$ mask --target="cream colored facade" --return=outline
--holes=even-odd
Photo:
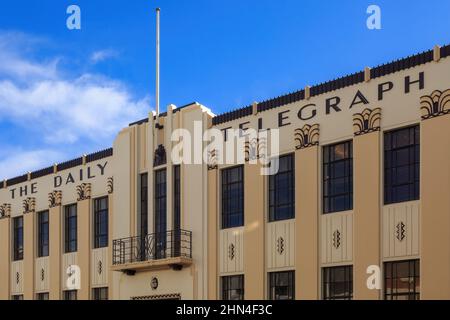
[[[450,299],[450,166],[450,59],[448,46],[434,50],[327,83],[215,117],[208,108],[196,103],[178,108],[170,105],[166,113],[137,122],[119,132],[111,150],[83,157],[78,160],[3,182],[0,189],[0,299],[12,299],[14,295],[36,300],[38,293],[48,293],[50,299],[62,299],[67,288],[67,268],[74,264],[81,269],[81,287],[77,293],[77,299],[93,299],[95,288],[107,288],[109,299],[223,299],[225,277],[242,276],[242,294],[244,299],[269,299],[271,289],[269,274],[291,271],[295,299],[324,299],[324,269],[342,266],[352,267],[351,288],[353,299],[384,299],[386,290],[384,278],[386,263],[419,260],[420,280],[417,285],[421,299]],[[170,138],[175,129],[184,129],[198,137],[211,128],[223,130],[245,128],[280,130],[280,155],[292,154],[294,159],[295,215],[290,219],[269,222],[269,177],[260,174],[261,164],[243,163],[243,224],[233,228],[222,228],[222,170],[237,166],[217,163],[181,164],[179,180],[175,183],[175,164],[170,156],[176,144]],[[384,204],[385,185],[384,135],[388,132],[418,124],[420,132],[420,197],[411,201]],[[323,213],[323,147],[351,140],[353,151],[352,161],[353,183],[352,209],[345,211]],[[108,201],[108,246],[95,249],[94,201],[104,196]],[[77,252],[65,253],[65,206],[77,203],[78,243]],[[38,258],[37,213],[49,210],[49,255]],[[23,258],[14,262],[14,218],[23,216]],[[368,289],[368,266],[380,266],[381,289]],[[156,185],[162,171],[164,175],[163,193]],[[147,190],[142,185],[143,174],[148,184]],[[200,151],[192,147],[193,156]]]

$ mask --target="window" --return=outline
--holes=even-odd
[[[174,187],[173,210],[173,227],[174,233],[172,236],[172,257],[176,257],[180,256],[181,252],[181,231],[180,233],[181,227],[181,185],[180,166],[178,165],[174,167],[174,177],[173,175],[174,182],[173,189]]]
[[[222,170],[222,229],[244,226],[244,189],[243,166],[240,166]]]
[[[140,175],[140,189],[141,187],[140,198],[140,235],[145,237],[148,233],[148,175],[149,174],[145,173]]]
[[[17,300],[15,301],[19,300],[23,300],[23,295],[14,295],[10,298],[12,298],[12,300]]]
[[[419,126],[415,126],[385,133],[384,138],[384,200],[385,204],[389,204],[415,200],[419,199],[420,187],[420,130]]]
[[[24,249],[23,238],[23,217],[15,217],[13,221],[13,235],[14,239],[13,246],[13,257],[14,261],[23,260]]]
[[[166,170],[162,169],[155,172],[155,190],[154,194],[155,198],[155,225],[156,239],[155,243],[156,247],[156,259],[165,258],[166,248],[167,221],[166,213],[167,211],[167,199]]]
[[[353,209],[353,171],[352,148],[352,141],[348,141],[346,142],[323,147],[323,212],[328,213],[351,210]]]
[[[45,300],[49,300],[49,293],[38,293],[36,297],[38,299],[36,300],[41,300],[41,301]]]
[[[295,300],[295,271],[289,271],[287,272],[279,272],[269,273],[269,291],[268,295],[270,300]]]
[[[384,264],[384,268],[385,280],[384,284],[385,290],[385,300],[420,300],[420,265],[419,260],[408,260],[410,261],[389,262]]]
[[[77,291],[75,290],[67,290],[69,291],[64,291],[63,294],[64,300],[77,300]]]
[[[293,154],[279,157],[279,169],[278,173],[269,177],[269,221],[271,222],[295,218],[295,186],[294,163],[294,158]]]
[[[77,252],[77,207],[76,203],[71,205],[64,206],[64,223],[65,253]]]
[[[99,198],[94,200],[94,247],[99,248],[108,247],[108,197]]]
[[[353,297],[353,266],[342,266],[340,267],[324,268],[323,271],[322,276],[323,288],[322,286],[323,298],[325,300],[351,300]]]
[[[104,288],[95,288],[94,287],[92,297],[93,295],[93,300],[108,300],[108,288],[106,287],[102,287]]]
[[[238,275],[236,276],[226,276],[221,278],[222,292],[222,300],[244,300],[244,275]]]
[[[49,213],[48,211],[44,211],[37,214],[38,222],[38,257],[47,257],[49,254]]]

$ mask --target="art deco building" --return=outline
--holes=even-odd
[[[4,181],[0,185],[0,299],[450,299],[450,46],[444,46],[389,63],[217,116],[197,102],[177,109],[170,105],[166,113],[136,122],[118,133],[112,148]],[[261,132],[279,131],[279,154],[263,154],[264,142],[257,138],[245,142],[246,157],[242,163],[225,164],[219,161],[231,151],[210,150],[210,161],[196,164],[174,163],[172,155],[177,143],[170,138],[176,129],[185,129],[197,139],[211,128],[221,130],[224,138],[231,139],[231,129],[239,129],[242,137],[253,128]],[[280,168],[275,175],[262,175],[260,169],[276,165]],[[189,155],[203,153],[192,144]]]

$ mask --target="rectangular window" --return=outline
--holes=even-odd
[[[99,198],[94,200],[94,248],[102,248],[108,246],[108,197]]]
[[[38,300],[44,301],[49,300],[49,293],[38,293],[36,297],[37,301]]]
[[[384,138],[384,204],[390,204],[415,200],[419,199],[420,189],[420,128],[417,124],[417,126],[406,128],[385,133]]]
[[[22,217],[17,217],[13,219],[13,238],[14,236],[13,243],[13,257],[14,261],[24,260],[23,259],[24,250],[23,235],[23,217],[21,216]]]
[[[77,291],[75,290],[67,290],[69,291],[64,291],[63,294],[64,300],[77,300]]]
[[[174,190],[173,205],[173,227],[174,233],[172,236],[172,256],[176,257],[180,256],[181,252],[181,231],[180,233],[181,227],[181,171],[180,173],[181,168],[179,165],[175,165],[173,173],[174,174],[173,178],[174,182],[173,188]]]
[[[167,194],[166,173],[166,169],[162,169],[155,172],[155,190],[154,194],[155,200],[155,227],[156,239],[155,243],[156,249],[155,251],[156,255],[156,259],[160,259],[165,258],[166,254],[166,250],[167,220]]]
[[[145,237],[148,233],[148,175],[149,174],[145,173],[140,175],[140,186],[141,190],[140,195],[140,235]]]
[[[49,254],[49,212],[47,211],[42,211],[44,212],[40,212],[37,214],[38,222],[38,257],[47,257]]]
[[[339,267],[323,268],[322,279],[323,287],[322,285],[323,299],[326,300],[351,300],[353,297],[353,266],[341,266]]]
[[[244,226],[244,185],[243,166],[239,166],[222,170],[222,197],[221,201],[222,205],[222,229]]]
[[[283,156],[278,159],[279,169],[277,174],[269,176],[269,221],[271,222],[296,218],[295,217],[295,186],[294,163],[294,155],[290,154],[290,155]]]
[[[385,279],[384,283],[385,293],[385,300],[420,300],[420,260],[410,260],[408,261],[389,262],[384,264],[384,269]]]
[[[19,300],[23,300],[23,295],[14,295],[10,298],[12,298],[12,300],[17,300],[15,301]]]
[[[222,294],[222,300],[244,300],[244,275],[238,275],[236,276],[226,276],[221,278]]]
[[[108,288],[106,287],[102,287],[104,288],[94,288],[92,294],[93,300],[108,300]]]
[[[76,203],[71,205],[64,206],[64,229],[65,249],[65,253],[77,252],[77,207]]]
[[[289,271],[287,272],[279,272],[269,273],[269,289],[268,296],[269,300],[295,300],[295,271]]]
[[[352,210],[353,208],[353,168],[352,141],[349,141],[323,147],[323,212],[328,213]]]

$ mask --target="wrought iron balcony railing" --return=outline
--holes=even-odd
[[[192,258],[192,232],[184,230],[175,230],[147,235],[113,240],[113,265],[118,265],[157,260],[173,258]]]

